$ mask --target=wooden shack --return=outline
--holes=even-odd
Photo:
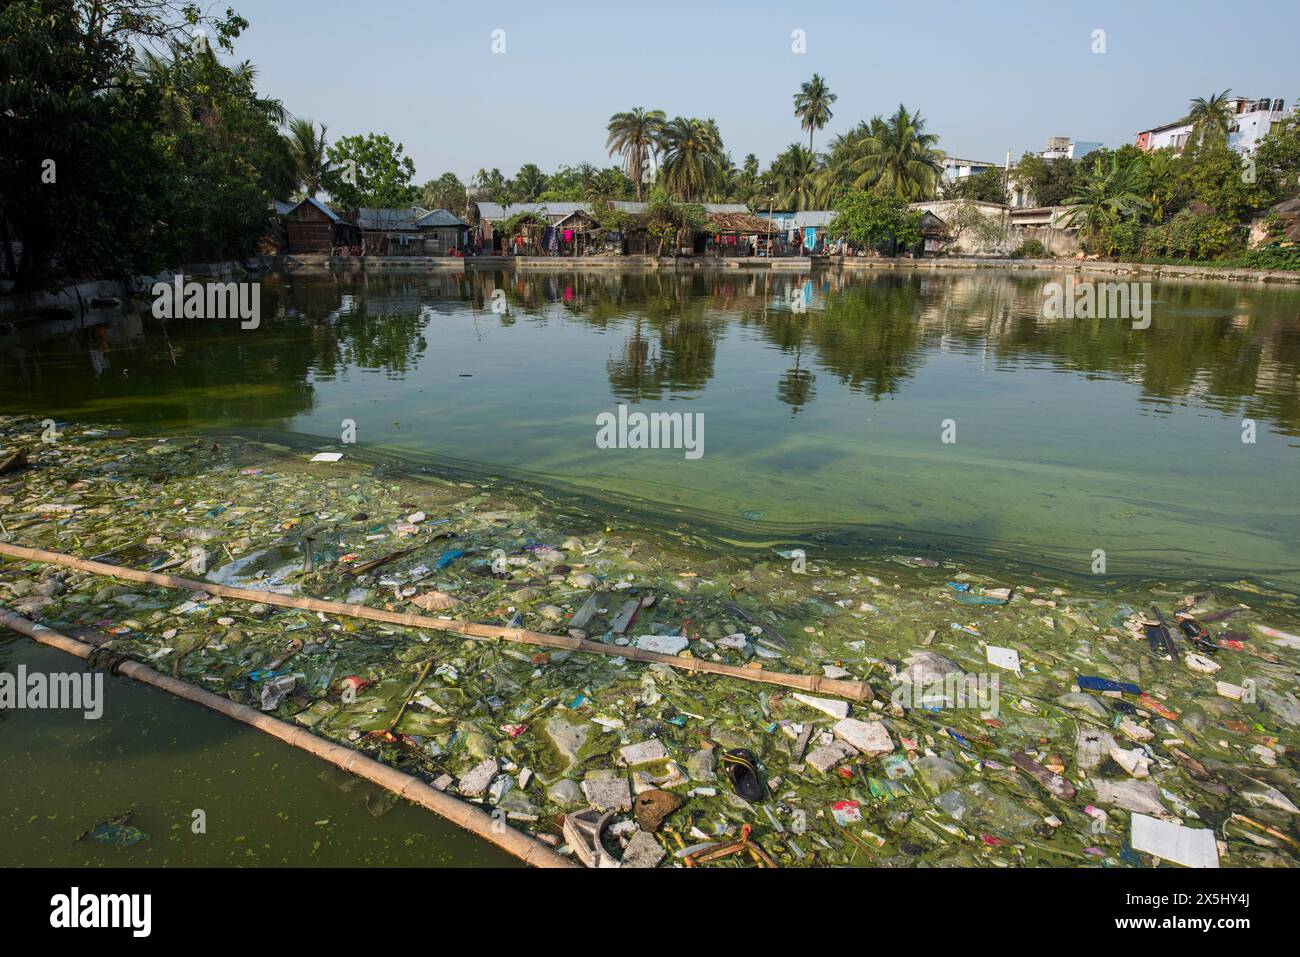
[[[283,215],[287,237],[289,255],[312,254],[329,254],[339,247],[350,247],[359,243],[359,235],[356,227],[319,201],[309,197],[296,204]]]

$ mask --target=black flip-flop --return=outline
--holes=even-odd
[[[753,754],[747,749],[739,748],[722,752],[721,759],[724,770],[738,795],[751,803],[761,801],[764,795],[764,788]]]
[[[1214,655],[1220,650],[1218,646],[1213,640],[1209,630],[1200,622],[1191,618],[1178,618],[1178,626],[1189,643],[1201,650]]]

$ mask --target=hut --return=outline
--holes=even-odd
[[[427,256],[452,255],[463,252],[468,242],[469,224],[445,209],[438,209],[426,213],[415,220],[414,224],[423,239],[423,254]]]
[[[416,221],[430,212],[418,207],[378,208],[363,207],[357,211],[357,224],[362,233],[364,248],[366,255],[393,256],[424,256],[424,237],[416,225]]]
[[[832,210],[802,210],[795,212],[790,222],[791,238],[802,250],[810,254],[824,253],[828,240],[827,228],[837,214]]]
[[[694,237],[694,253],[723,258],[743,257],[770,253],[769,245],[779,237],[773,220],[757,217],[744,204],[704,204],[706,229]]]
[[[290,208],[283,216],[287,237],[288,255],[317,254],[329,254],[340,248],[350,249],[360,244],[360,236],[357,227],[316,199],[308,197]]]

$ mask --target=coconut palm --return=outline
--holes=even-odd
[[[534,202],[547,189],[548,177],[536,164],[529,163],[522,166],[513,181],[514,185],[514,191],[518,199],[523,202]]]
[[[775,159],[769,172],[769,180],[773,189],[773,201],[779,208],[800,210],[814,208],[818,205],[822,192],[822,178],[818,156],[800,144],[796,143],[791,145]]]
[[[800,126],[809,131],[809,153],[813,151],[813,137],[814,131],[825,127],[833,115],[830,107],[837,99],[837,95],[831,93],[824,79],[820,74],[814,73],[811,80],[803,83],[799,92],[794,95],[794,113],[800,120]]]
[[[473,184],[486,192],[491,201],[500,204],[507,204],[512,201],[513,186],[504,176],[499,169],[495,168],[489,171],[481,168],[475,175],[473,179]]]
[[[296,118],[289,125],[285,137],[292,155],[298,186],[306,197],[314,198],[321,189],[321,180],[329,165],[326,156],[326,126],[321,124],[318,131],[317,125],[309,118]]]
[[[711,119],[687,118],[678,116],[665,126],[662,174],[665,186],[676,198],[690,202],[699,200],[717,180],[724,156],[721,137],[715,121]]]
[[[1212,93],[1209,98],[1198,97],[1190,101],[1190,108],[1184,122],[1191,122],[1193,126],[1193,140],[1198,143],[1225,141],[1232,121],[1233,111],[1229,98],[1231,90],[1226,88],[1222,93],[1216,94]]]
[[[1092,246],[1108,227],[1147,208],[1147,204],[1137,192],[1137,164],[1121,164],[1119,156],[1112,154],[1107,165],[1100,156],[1094,158],[1092,170],[1076,188],[1075,194],[1064,201],[1066,206],[1072,207],[1064,220],[1065,225],[1076,228],[1086,245]]]
[[[860,124],[844,142],[841,155],[832,169],[832,176],[853,177],[849,185],[859,189],[873,188],[913,202],[932,196],[942,173],[943,152],[937,149],[938,135],[925,132],[925,121],[918,111],[910,113],[902,103],[895,114],[885,121],[876,116],[869,124]]]
[[[651,158],[658,153],[666,123],[666,114],[660,110],[646,110],[637,106],[633,110],[612,115],[607,127],[608,135],[606,146],[610,156],[621,155],[623,160],[623,168],[628,178],[635,184],[637,201],[642,200],[642,184],[650,165]]]
[[[617,167],[603,170],[598,170],[588,178],[584,186],[584,199],[589,202],[600,202],[625,196],[628,179]]]

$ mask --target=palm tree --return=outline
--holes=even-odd
[[[832,168],[832,177],[853,176],[849,185],[859,189],[874,188],[910,201],[925,199],[932,195],[942,173],[943,152],[937,149],[938,135],[925,132],[925,121],[918,112],[910,113],[901,103],[896,113],[887,120],[874,117],[869,125],[861,124],[848,136],[837,140],[843,154]]]
[[[783,209],[794,209],[799,210],[816,208],[822,193],[822,177],[817,155],[796,142],[791,145],[775,159],[769,172],[769,180],[772,186],[775,205]]]
[[[599,202],[624,196],[628,180],[622,171],[616,167],[598,171],[588,179],[584,188],[584,198],[589,202]]]
[[[1066,206],[1072,207],[1065,220],[1065,225],[1077,228],[1086,245],[1092,246],[1108,227],[1147,208],[1136,187],[1136,170],[1134,164],[1122,165],[1118,156],[1112,154],[1108,166],[1104,166],[1101,156],[1095,158],[1091,172],[1076,188],[1076,193],[1064,201]]]
[[[652,157],[659,152],[662,138],[666,124],[666,114],[661,110],[646,111],[639,106],[630,111],[617,113],[611,116],[607,129],[608,135],[606,146],[610,156],[620,154],[623,159],[623,168],[627,176],[635,184],[637,201],[642,201],[642,185]]]
[[[809,131],[809,152],[813,151],[813,134],[815,130],[824,128],[833,115],[830,107],[837,99],[837,95],[831,93],[824,79],[820,74],[814,73],[811,80],[803,83],[799,92],[794,95],[794,113],[800,120],[801,127]]]
[[[1180,186],[1179,161],[1171,149],[1166,148],[1143,154],[1136,177],[1136,191],[1146,203],[1152,222],[1159,224],[1164,220],[1166,212],[1177,203]]]
[[[1232,121],[1232,105],[1229,99],[1231,89],[1225,89],[1222,93],[1216,94],[1212,93],[1208,99],[1200,97],[1191,100],[1189,112],[1184,121],[1193,123],[1193,140],[1198,143],[1225,141]]]
[[[318,134],[316,124],[309,118],[296,118],[290,123],[285,137],[289,145],[294,164],[298,186],[308,198],[314,198],[321,189],[321,180],[328,167],[326,156],[326,126],[321,123]]]
[[[548,178],[536,164],[529,163],[522,166],[514,179],[515,192],[519,200],[525,202],[534,202],[547,188]]]
[[[473,181],[475,186],[485,190],[491,201],[503,205],[511,202],[513,189],[511,184],[504,176],[499,169],[494,168],[490,171],[481,168],[475,175]]]
[[[665,186],[676,198],[689,202],[698,201],[718,179],[724,156],[721,135],[713,119],[686,118],[678,116],[665,126],[662,175]]]

